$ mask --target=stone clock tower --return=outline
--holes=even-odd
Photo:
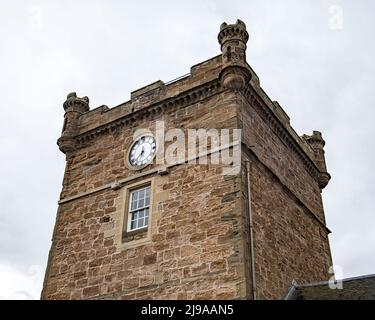
[[[42,295],[43,299],[283,299],[294,280],[301,284],[327,280],[332,263],[321,195],[330,178],[326,168],[323,148],[325,143],[320,132],[298,136],[290,125],[289,117],[278,103],[270,99],[260,86],[259,79],[245,59],[249,36],[244,23],[239,20],[234,24],[222,23],[218,37],[222,54],[192,67],[189,75],[168,83],[159,81],[132,92],[130,101],[113,108],[103,106],[90,110],[88,97],[80,98],[74,93],[69,94],[64,104],[65,115],[62,134],[58,141],[59,148],[66,156],[66,168]],[[205,153],[189,152],[179,146],[170,155],[179,161],[162,161],[178,138],[193,150],[201,150],[198,140],[187,140],[192,129],[210,133]],[[213,132],[230,134],[229,144],[214,144]],[[224,151],[232,155],[232,163],[222,162]],[[237,170],[225,171],[237,161]],[[235,130],[240,133],[238,140],[233,139]],[[219,161],[213,161],[213,156],[220,154]],[[171,140],[171,131],[177,138]]]

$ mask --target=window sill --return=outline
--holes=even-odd
[[[123,232],[122,239],[123,242],[127,242],[144,239],[145,238],[147,237],[148,229],[148,227],[146,227],[141,229],[129,231]]]

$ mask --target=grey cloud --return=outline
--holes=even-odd
[[[93,107],[105,104],[111,107],[128,100],[131,91],[159,79],[167,81],[189,72],[190,66],[220,53],[216,38],[220,23],[224,20],[230,22],[240,18],[247,23],[250,36],[248,47],[248,61],[259,75],[262,85],[271,98],[280,102],[290,116],[293,124],[299,134],[308,133],[315,129],[322,131],[327,142],[326,150],[328,166],[333,178],[330,184],[323,194],[328,225],[332,230],[331,242],[334,262],[343,267],[345,276],[375,273],[374,237],[375,219],[373,207],[375,177],[372,168],[375,156],[372,146],[375,136],[373,128],[374,106],[373,82],[375,49],[373,43],[375,24],[373,17],[375,6],[374,1],[336,1],[344,10],[344,29],[331,31],[328,27],[330,3],[322,0],[254,1],[200,1],[178,2],[73,0],[32,2],[19,0],[0,3],[0,71],[1,104],[0,129],[0,203],[0,264],[11,262],[25,268],[33,264],[45,266],[50,243],[65,162],[64,157],[57,149],[56,140],[60,133],[63,113],[62,102],[70,91],[89,96]],[[41,23],[35,25],[35,15],[41,12]]]

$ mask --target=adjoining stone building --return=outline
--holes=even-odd
[[[328,280],[331,276],[329,269],[332,263],[321,194],[331,178],[326,169],[323,147],[325,143],[320,132],[315,132],[311,135],[298,136],[291,126],[288,116],[277,102],[270,99],[260,86],[259,79],[246,60],[246,49],[249,36],[244,23],[239,20],[234,24],[222,23],[218,37],[222,54],[192,67],[189,75],[168,83],[158,81],[131,93],[131,100],[111,109],[105,106],[90,110],[88,97],[80,98],[74,93],[69,94],[64,106],[65,112],[63,131],[58,143],[60,150],[66,154],[66,168],[42,295],[43,299],[283,299],[294,281],[303,284]],[[177,162],[173,164],[158,164],[154,156],[163,149],[151,135],[141,135],[135,141],[133,136],[137,129],[148,129],[153,132],[161,120],[167,130],[172,128],[195,129],[241,129],[240,170],[235,174],[224,174],[225,164]],[[235,144],[223,147],[234,152]]]

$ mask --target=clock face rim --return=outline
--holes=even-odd
[[[157,151],[157,145],[156,140],[154,136],[150,134],[140,135],[137,139],[135,139],[131,145],[128,150],[126,159],[127,161],[128,166],[132,169],[140,170],[141,169],[151,164],[153,161],[156,155]],[[135,145],[144,138],[152,138],[153,142],[154,144],[155,142],[155,150],[151,156],[151,157],[146,163],[139,165],[131,162],[131,154],[134,149]]]

